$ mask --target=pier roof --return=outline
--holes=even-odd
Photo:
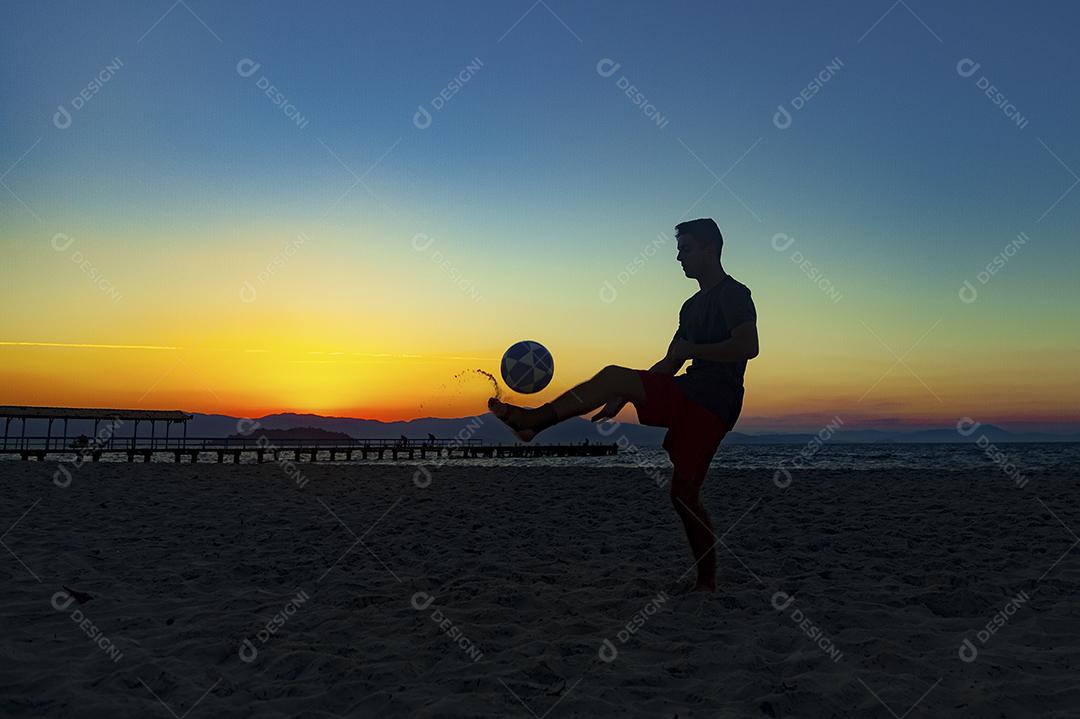
[[[174,422],[189,421],[193,415],[177,410],[147,410],[123,409],[20,406],[0,406],[0,418],[45,419],[132,420],[170,421]]]

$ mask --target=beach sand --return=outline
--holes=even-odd
[[[663,595],[692,564],[666,489],[637,469],[435,467],[414,483],[414,467],[300,464],[303,485],[276,465],[87,464],[54,482],[57,463],[1,463],[4,586],[0,714],[4,716],[153,717],[474,717],[1066,717],[1080,713],[1080,542],[1076,476],[1034,476],[1020,489],[1001,473],[796,472],[785,489],[773,483],[772,472],[712,471],[705,498],[719,536],[720,590],[714,595]]]

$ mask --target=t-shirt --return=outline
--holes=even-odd
[[[756,311],[749,288],[728,275],[719,284],[707,290],[700,290],[683,303],[679,315],[679,327],[674,336],[697,344],[722,342],[731,338],[731,329],[747,321],[756,321]],[[723,362],[694,359],[684,373],[675,378],[677,384],[687,397],[713,412],[733,426],[741,411],[744,392],[743,379],[747,361]]]

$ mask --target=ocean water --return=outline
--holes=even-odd
[[[905,443],[879,444],[826,442],[816,448],[795,444],[747,444],[721,445],[710,467],[774,471],[782,467],[794,472],[801,468],[828,470],[881,470],[904,469],[931,470],[973,470],[988,469],[1022,475],[1039,472],[1068,472],[1080,467],[1080,443],[999,443],[981,447],[974,443]],[[670,471],[671,463],[665,450],[659,447],[639,447],[627,446],[614,456],[580,457],[462,459],[427,459],[426,465],[513,466],[643,467]],[[421,462],[398,460],[395,464],[421,464]],[[365,463],[386,464],[388,460],[370,460]]]

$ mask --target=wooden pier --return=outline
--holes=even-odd
[[[193,415],[180,411],[5,406],[0,406],[0,419],[5,419],[0,458],[44,461],[48,458],[78,462],[125,459],[129,462],[173,459],[174,463],[210,461],[239,463],[243,457],[260,462],[327,462],[378,459],[421,461],[444,459],[562,457],[616,455],[618,444],[575,443],[554,444],[496,443],[478,439],[438,438],[430,435],[426,438],[312,439],[275,438],[264,434],[210,438],[187,438],[187,423]],[[92,422],[92,435],[68,436],[69,420]],[[47,422],[45,436],[26,436],[27,420]],[[21,434],[10,436],[10,424],[14,420],[20,423]],[[172,424],[182,424],[182,436],[169,436]],[[150,436],[139,436],[139,423],[150,424]],[[130,436],[118,437],[120,427],[131,423]],[[62,432],[53,435],[53,424],[61,423]],[[164,435],[157,433],[158,422],[165,424]]]
[[[179,438],[175,439],[123,438],[80,446],[69,438],[24,437],[10,442],[0,449],[0,457],[44,461],[48,459],[80,462],[125,459],[129,462],[169,461],[194,463],[208,461],[240,463],[243,457],[258,462],[326,462],[366,460],[419,461],[455,459],[560,457],[616,455],[618,444],[558,444],[494,443],[471,439],[402,440],[356,439],[350,441],[238,439],[230,438]]]

